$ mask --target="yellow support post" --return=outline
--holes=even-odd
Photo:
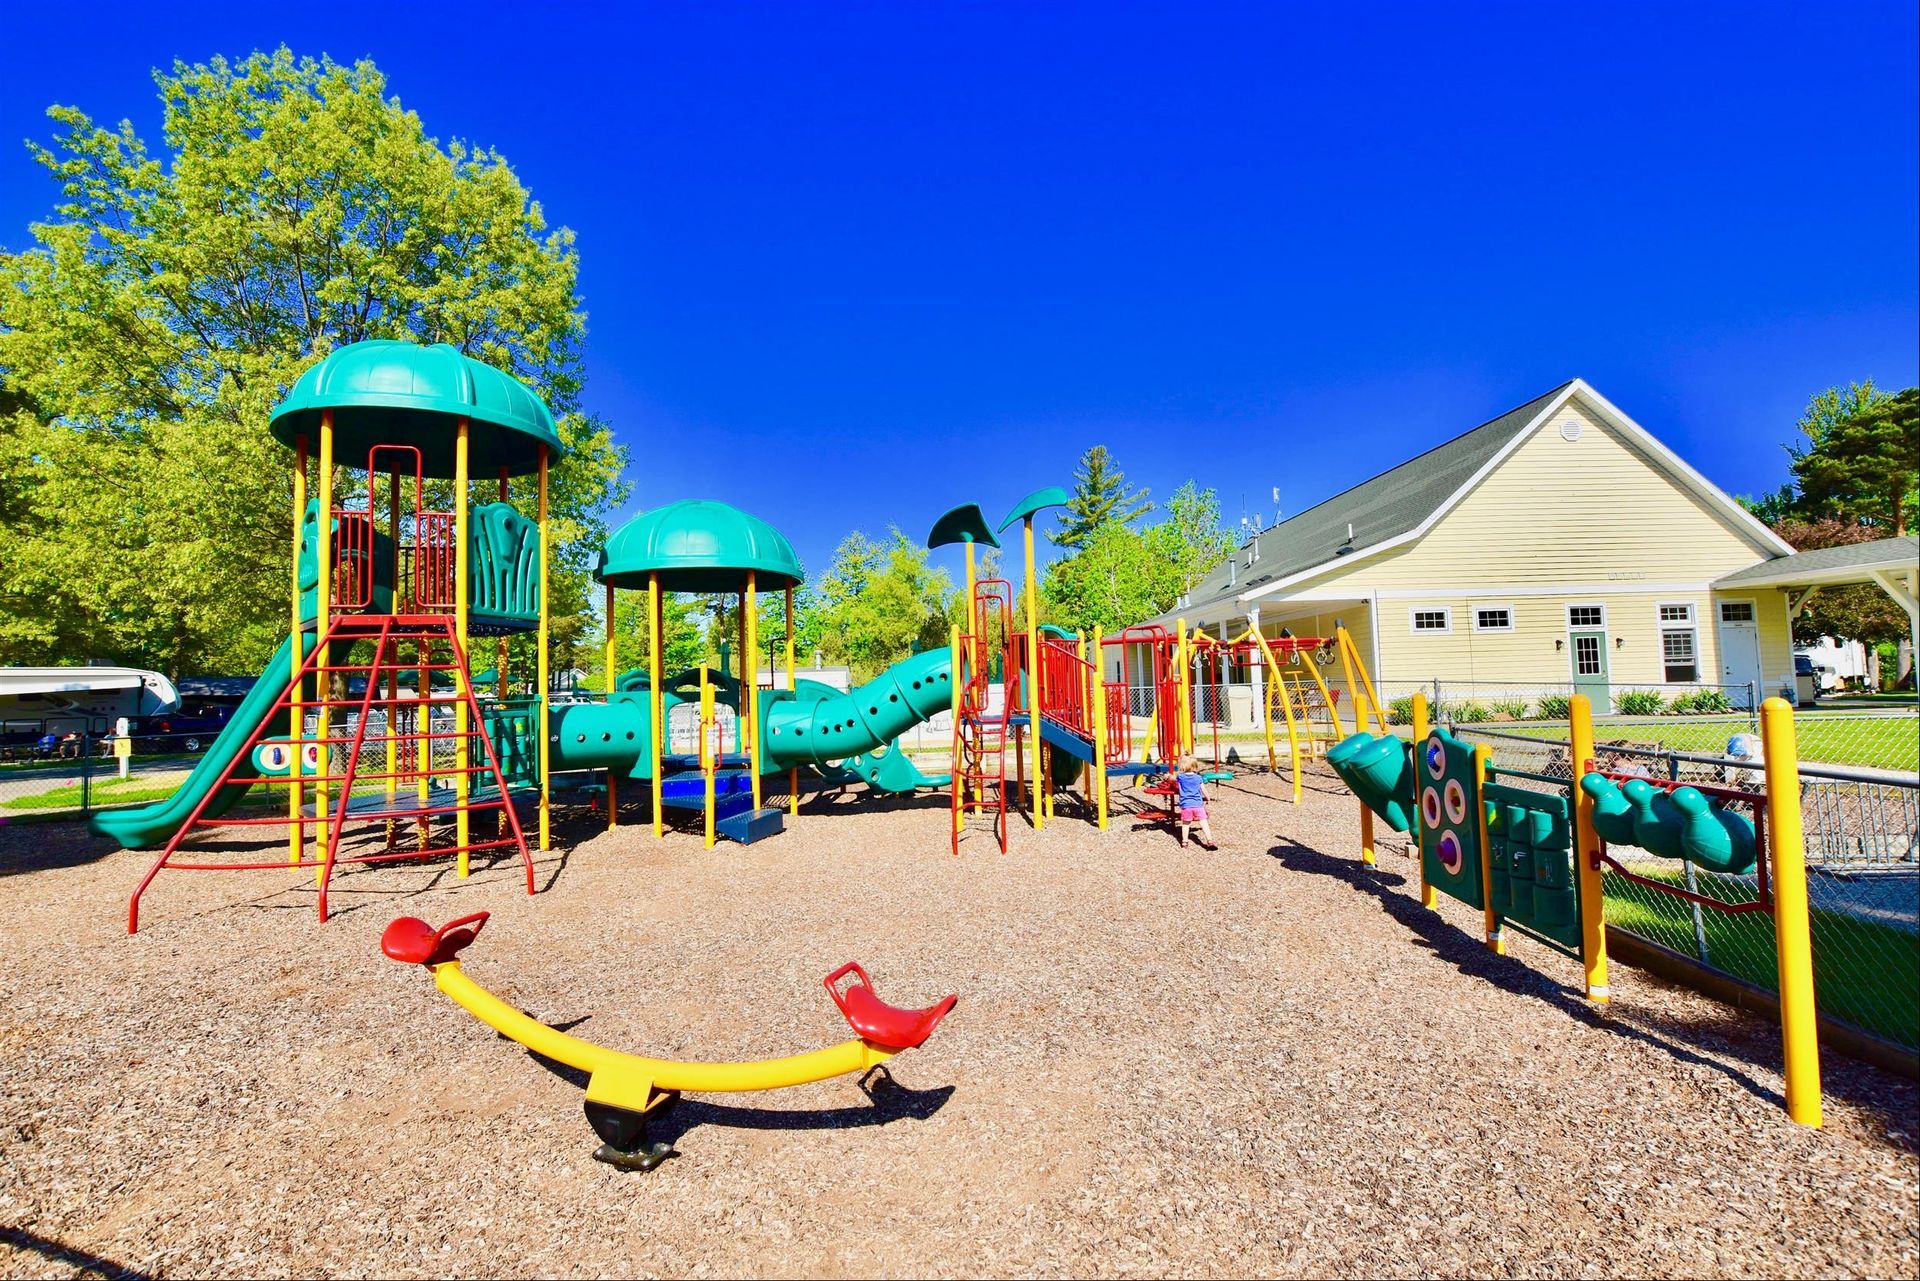
[[[786,635],[785,648],[786,672],[786,689],[790,694],[795,692],[797,687],[795,665],[795,625],[794,588],[790,583],[784,591]],[[789,769],[789,814],[797,816],[799,803],[798,792],[798,774],[797,765]]]
[[[1270,690],[1277,689],[1280,704],[1288,727],[1292,778],[1292,799],[1294,804],[1302,803],[1303,789],[1300,770],[1299,738],[1286,682],[1276,658],[1263,634],[1256,628],[1249,628],[1248,634],[1260,648],[1270,679]],[[1266,718],[1269,757],[1271,764],[1274,754],[1271,725],[1272,718],[1270,708]]]
[[[665,731],[662,657],[664,637],[661,590],[657,572],[650,572],[648,580],[648,670],[649,674],[648,721],[650,734],[649,755],[652,825],[655,838],[664,837],[663,778],[662,756]]]
[[[1486,817],[1486,807],[1483,799],[1487,772],[1492,760],[1492,748],[1481,743],[1474,750],[1474,787],[1469,802],[1474,808],[1479,838],[1481,883],[1483,903],[1483,919],[1487,947],[1497,954],[1506,955],[1504,933],[1492,903],[1491,882],[1490,841]]]
[[[1342,648],[1343,655],[1350,659],[1351,671],[1356,671],[1379,733],[1386,734],[1391,732],[1365,663],[1345,626],[1338,626],[1336,639]],[[1364,730],[1364,720],[1356,709],[1356,724]]]
[[[1359,805],[1360,815],[1360,835],[1362,860],[1364,865],[1373,866],[1377,864],[1377,857],[1375,849],[1374,818],[1371,809],[1363,802]]]
[[[1335,635],[1335,649],[1339,659],[1346,689],[1352,702],[1356,732],[1365,732],[1369,718],[1362,694],[1356,681],[1348,647],[1344,642],[1345,628],[1337,625]]]
[[[1586,995],[1591,1001],[1606,1002],[1610,1000],[1601,870],[1598,862],[1599,842],[1593,823],[1593,801],[1581,784],[1595,753],[1591,701],[1585,694],[1574,694],[1570,706],[1570,746],[1573,776],[1572,791],[1575,808],[1574,870],[1581,922]],[[1424,712],[1424,696],[1416,695],[1416,712]]]
[[[950,785],[953,831],[957,834],[961,831],[964,821],[964,790],[961,711],[962,701],[962,686],[965,679],[960,641],[961,631],[957,624],[950,627],[950,668],[951,706],[953,738]]]
[[[302,810],[305,789],[302,780],[305,707],[302,698],[300,674],[304,664],[303,629],[300,602],[300,556],[306,501],[307,437],[301,433],[295,440],[295,468],[293,476],[293,517],[290,613],[290,704],[289,733],[291,756],[288,809],[289,823],[288,864],[299,864],[304,844],[304,821]]]
[[[1418,764],[1431,728],[1429,703],[1425,693],[1417,690],[1412,697],[1412,721],[1414,758],[1416,762],[1416,788],[1418,775]],[[1431,909],[1437,906],[1437,891],[1424,879],[1424,860],[1421,847],[1419,810],[1416,804],[1413,818],[1414,856],[1422,906]]]
[[[1791,1120],[1817,1129],[1824,1123],[1817,1029],[1816,1003],[1795,726],[1791,706],[1780,697],[1770,697],[1761,706],[1761,724],[1777,947],[1777,966],[1784,1048],[1787,1108]]]
[[[1180,757],[1187,755],[1187,740],[1192,734],[1192,705],[1187,689],[1187,619],[1176,617],[1173,626],[1173,662],[1179,678],[1173,687],[1179,692],[1173,701],[1173,756]]]
[[[604,684],[606,693],[610,696],[615,692],[617,671],[615,610],[616,602],[616,588],[609,581],[606,585],[605,599]],[[617,826],[617,783],[614,770],[609,766],[606,779],[607,801],[607,825],[610,830]]]
[[[417,821],[417,848],[424,852],[430,844],[430,821],[425,814],[430,798],[432,761],[430,683],[428,644],[423,640],[416,640],[415,659],[418,667],[417,678],[415,724],[416,736],[416,802],[421,815]]]
[[[471,593],[469,554],[470,520],[470,422],[464,417],[457,422],[454,489],[455,504],[455,636],[462,655],[468,653],[468,628]],[[458,848],[456,874],[462,880],[470,874],[469,846],[471,827],[468,805],[471,791],[470,767],[473,755],[468,737],[470,726],[466,700],[470,689],[469,675],[463,664],[453,664],[454,683],[456,838]]]
[[[699,667],[700,692],[699,715],[700,748],[699,759],[704,781],[704,846],[709,849],[715,847],[716,835],[714,755],[712,737],[714,717],[714,690],[710,681],[708,666],[704,658]]]
[[[1096,629],[1091,637],[1092,668],[1089,674],[1091,684],[1092,708],[1093,750],[1092,777],[1098,829],[1105,832],[1109,825],[1108,802],[1108,783],[1106,769],[1106,701],[1102,667],[1102,634]]]
[[[756,572],[750,569],[747,574],[746,591],[744,604],[746,636],[743,658],[751,657],[751,668],[745,672],[747,679],[746,698],[747,710],[745,721],[751,731],[749,742],[749,762],[753,809],[758,810],[762,804],[761,754],[758,689],[759,665]]]
[[[399,690],[397,665],[388,668],[385,722],[385,796],[389,813],[396,808],[400,768],[397,717]],[[401,545],[401,489],[398,469],[389,472],[389,535],[396,552],[392,558],[390,587],[396,612],[405,609],[400,556],[397,552]],[[385,845],[390,852],[394,847],[398,832],[397,820],[390,818],[385,821]],[[372,477],[370,473],[369,492],[371,510]]]
[[[1033,766],[1031,775],[1034,794],[1028,797],[1035,831],[1043,830],[1045,805],[1041,794],[1050,789],[1044,773],[1043,745],[1040,733],[1040,711],[1042,704],[1040,689],[1040,660],[1038,648],[1035,545],[1032,513],[1023,519],[1024,570],[1023,593],[1025,602],[1027,641],[1023,691],[1026,697]]]
[[[550,732],[550,669],[548,605],[549,601],[548,568],[549,547],[548,474],[549,465],[548,446],[542,443],[538,453],[538,499],[537,564],[539,580],[538,614],[536,634],[537,662],[539,805],[539,848],[544,851],[550,849],[551,829],[549,736]]]
[[[331,646],[324,641],[330,626],[333,558],[332,530],[333,411],[321,411],[319,458],[316,477],[318,508],[316,539],[318,578],[316,589],[316,631],[317,647],[315,692],[317,699],[318,778],[314,786],[315,831],[317,847],[322,850],[329,838],[328,805],[329,785],[323,780],[331,773],[331,737],[330,697],[333,679],[326,669],[331,666]],[[324,877],[324,855],[317,852],[315,872],[317,885]]]

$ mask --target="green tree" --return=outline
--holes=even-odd
[[[73,107],[52,108],[58,140],[32,151],[61,188],[52,218],[33,226],[34,247],[0,258],[1,499],[0,564],[7,618],[0,626],[0,662],[110,656],[168,670],[255,670],[283,632],[289,551],[290,455],[265,432],[271,407],[303,370],[343,343],[381,337],[447,342],[532,384],[554,408],[570,457],[552,475],[554,650],[559,666],[576,661],[586,639],[587,571],[610,510],[622,500],[623,451],[580,406],[582,315],[572,234],[553,230],[500,155],[456,141],[442,146],[392,97],[375,66],[296,58],[286,48],[231,63],[222,58],[157,73],[165,148],[156,154],[128,123],[103,128]],[[530,510],[530,485],[515,500]]]
[[[820,646],[828,660],[849,665],[855,682],[868,680],[915,650],[946,644],[957,595],[947,571],[931,565],[927,550],[895,527],[883,543],[855,530],[839,545],[831,565],[820,581],[818,616]]]
[[[1199,489],[1190,481],[1181,485],[1168,501],[1163,519],[1141,531],[1116,522],[1103,525],[1075,554],[1049,565],[1043,587],[1050,620],[1084,634],[1097,628],[1106,634],[1166,611],[1233,550],[1233,536],[1222,527],[1216,491]]]
[[[1077,550],[1086,545],[1095,532],[1109,524],[1127,525],[1154,509],[1146,490],[1132,488],[1104,445],[1095,445],[1085,452],[1076,470],[1074,489],[1051,540],[1062,549]]]
[[[1798,484],[1802,511],[1808,515],[1836,517],[1871,524],[1881,536],[1904,536],[1920,482],[1920,388],[1910,388],[1895,395],[1875,397],[1824,426],[1810,449],[1794,454],[1792,468]]]
[[[1146,541],[1149,552],[1162,567],[1156,578],[1156,591],[1164,600],[1155,612],[1167,609],[1224,560],[1235,548],[1234,536],[1223,527],[1217,494],[1213,489],[1199,490],[1192,480],[1182,484],[1167,501],[1166,518],[1146,530]]]

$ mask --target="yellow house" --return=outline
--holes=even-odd
[[[1792,553],[1788,545],[1584,381],[1576,379],[1257,534],[1157,621],[1235,634],[1257,625],[1265,635],[1331,635],[1337,619],[1349,629],[1387,698],[1436,680],[1473,689],[1472,697],[1488,701],[1580,690],[1602,710],[1631,689],[1715,686],[1737,705],[1794,687],[1788,604],[1784,591],[1715,587],[1726,576]]]

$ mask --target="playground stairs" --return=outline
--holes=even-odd
[[[748,809],[716,821],[715,832],[744,846],[778,834],[784,830],[784,814],[780,808]]]
[[[969,629],[959,636],[958,713],[954,718],[951,786],[952,850],[957,855],[970,818],[985,818],[1003,855],[1007,849],[1008,784],[1006,762],[1013,699],[1004,692],[996,708],[990,699],[994,666],[1004,675],[1003,690],[1011,688],[1016,664],[1013,640],[1011,583],[998,579],[984,579],[976,584],[969,614]]]
[[[454,858],[463,877],[473,853],[510,850],[522,860],[529,894],[535,891],[531,856],[513,804],[514,792],[487,729],[488,718],[473,692],[468,660],[449,616],[442,614],[347,614],[336,618],[220,775],[169,839],[129,905],[129,930],[137,929],[139,898],[161,870],[313,870],[321,921],[327,920],[330,879],[339,865]],[[248,831],[265,840],[241,844],[232,840],[181,857],[192,837]],[[233,803],[246,790],[272,792],[270,807],[238,807]],[[297,719],[305,729],[296,742],[287,730]],[[432,820],[452,817],[454,823],[435,830]],[[435,689],[435,676],[454,685]]]

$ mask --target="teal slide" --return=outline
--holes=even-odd
[[[192,815],[196,807],[245,748],[256,730],[291,683],[291,639],[282,643],[240,706],[180,787],[167,800],[143,807],[100,811],[93,815],[89,826],[95,834],[109,837],[128,849],[162,846]],[[212,817],[225,813],[247,790],[247,784],[229,784],[210,799],[203,816]],[[303,656],[313,650],[315,639],[311,632],[301,633]],[[271,733],[286,734],[286,713],[277,715]]]

